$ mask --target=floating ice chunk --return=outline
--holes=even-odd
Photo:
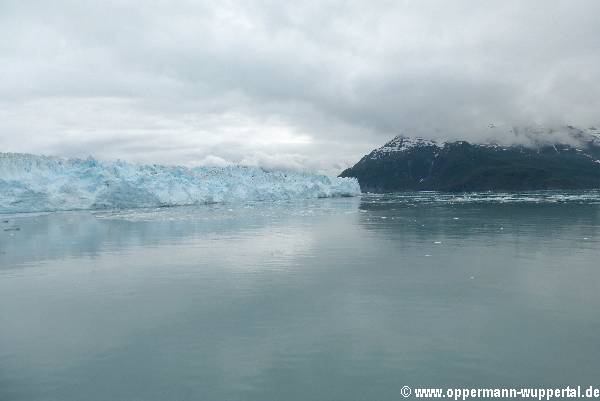
[[[260,168],[235,166],[223,167],[204,167],[190,168],[178,166],[148,165],[139,165],[123,162],[103,162],[92,159],[68,159],[22,154],[0,153],[0,212],[30,212],[79,209],[110,209],[186,205],[222,202],[255,201],[273,201],[360,195],[360,188],[356,179],[331,177],[301,172],[267,171]]]

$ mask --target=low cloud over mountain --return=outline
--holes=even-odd
[[[599,125],[600,95],[600,23],[600,3],[595,1],[506,1],[500,2],[382,1],[368,2],[340,1],[291,3],[234,1],[119,2],[19,1],[6,0],[0,3],[0,34],[5,39],[0,46],[0,149],[11,151],[108,158],[180,164],[240,163],[337,173],[372,148],[399,133],[445,139],[488,140],[491,124],[498,127],[529,126],[559,127],[570,124],[585,128]],[[495,129],[494,133],[501,141],[510,136],[509,129]]]

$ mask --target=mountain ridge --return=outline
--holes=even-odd
[[[339,177],[357,177],[363,192],[391,192],[407,190],[432,190],[452,192],[471,191],[562,189],[583,189],[600,188],[600,135],[594,127],[584,130],[568,127],[568,131],[560,133],[561,142],[557,142],[555,132],[525,131],[521,135],[524,144],[502,145],[498,143],[471,143],[467,141],[439,141],[417,137],[398,136],[363,157],[358,163],[342,172]]]

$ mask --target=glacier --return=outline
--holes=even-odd
[[[355,196],[361,194],[357,179],[333,177],[302,172],[278,171],[267,171],[259,167],[236,166],[220,167],[193,167],[136,164],[122,161],[108,162],[92,159],[71,159],[15,153],[0,153],[0,213],[34,212],[95,209],[117,209],[205,204],[225,202],[274,201],[347,196]]]

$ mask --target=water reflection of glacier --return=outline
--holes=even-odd
[[[152,249],[197,241],[235,247],[247,246],[264,256],[285,254],[314,241],[314,231],[319,230],[336,236],[352,234],[366,242],[372,237],[394,242],[396,247],[405,248],[428,246],[437,242],[461,244],[465,241],[474,241],[481,245],[489,246],[508,245],[532,249],[545,247],[550,241],[556,245],[553,249],[592,245],[599,236],[600,218],[600,207],[593,203],[509,203],[473,202],[459,203],[438,201],[434,203],[411,201],[404,195],[364,195],[360,198],[319,199],[292,202],[220,204],[166,208],[151,208],[88,212],[84,211],[14,215],[3,215],[0,224],[0,266],[5,268],[45,260],[84,256],[91,257],[108,252],[126,252],[139,247],[147,255],[152,254]],[[205,255],[216,249],[227,257],[227,249],[203,247]],[[245,245],[237,242],[238,238],[246,238]],[[435,248],[423,254],[431,254],[437,252]]]
[[[146,257],[156,249],[197,241],[207,244],[223,244],[237,248],[244,246],[264,256],[283,255],[309,243],[310,237],[302,234],[304,228],[327,217],[358,213],[359,198],[339,198],[335,199],[322,199],[288,202],[259,202],[239,204],[219,204],[165,208],[152,208],[89,212],[81,211],[12,215],[4,215],[0,220],[0,268],[31,263],[41,260],[49,260],[76,257],[92,257],[109,252],[132,252],[137,248],[141,249]],[[224,259],[228,254],[227,250],[216,247],[203,246],[203,253],[222,251]],[[245,238],[245,244],[240,244],[239,238]]]

